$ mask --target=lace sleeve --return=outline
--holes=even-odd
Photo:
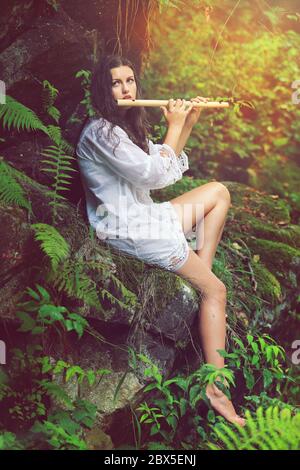
[[[177,158],[178,158],[178,162],[182,173],[183,173],[189,169],[189,163],[187,154],[183,151],[182,151]]]
[[[182,173],[183,173],[189,169],[189,163],[187,154],[183,151],[176,158],[176,163]],[[159,151],[165,146],[168,144],[155,144],[150,140],[149,139],[149,144],[150,154]],[[173,150],[172,148],[172,152],[175,153]]]

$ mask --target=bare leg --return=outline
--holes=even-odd
[[[220,199],[214,208],[205,216],[204,221],[204,241],[203,246],[200,250],[196,250],[196,254],[198,255],[200,259],[204,261],[210,269],[212,268],[213,260],[224,229],[226,216],[229,208],[228,202],[226,200]]]
[[[225,349],[226,327],[225,314],[224,314],[226,303],[226,290],[224,294],[216,296],[211,294],[205,296],[201,303],[199,314],[199,333],[206,363],[210,363],[220,368],[224,368],[224,358],[216,351],[220,349]],[[235,422],[243,426],[245,424],[245,420],[236,414],[233,404],[215,384],[206,386],[206,394],[209,399],[212,406],[215,409],[230,422]],[[226,382],[224,385],[228,385]]]
[[[226,287],[212,272],[205,262],[200,259],[191,249],[189,255],[187,262],[176,273],[187,279],[194,285],[196,289],[200,290],[203,296],[200,307],[199,314],[199,333],[204,354],[205,362],[215,365],[218,368],[224,368],[224,360],[217,351],[219,349],[225,349],[226,327]],[[229,421],[238,423],[243,426],[245,422],[242,418],[237,415],[231,401],[227,398],[225,394],[214,385],[207,387],[206,393],[211,403],[212,407]]]
[[[190,231],[191,227],[191,220],[184,211],[187,206],[189,215],[191,206],[192,224],[193,230],[199,223],[203,228],[203,232],[204,238],[202,247],[194,251],[205,263],[211,269],[218,245],[220,241],[223,231],[228,210],[231,204],[231,199],[229,191],[223,185],[209,183],[203,187],[197,188],[170,201],[174,206],[177,212],[183,228],[186,233]],[[199,203],[203,203],[204,213],[199,220],[196,208]]]
[[[184,231],[187,233],[199,223],[203,224],[204,238],[203,248],[196,250],[196,253],[211,269],[218,244],[221,238],[225,223],[226,216],[231,204],[231,197],[227,188],[220,183],[210,182],[181,195],[169,201],[174,205],[182,225]],[[203,205],[204,213],[204,220],[198,220],[199,214],[196,209],[199,203]],[[192,221],[189,215],[192,213]],[[190,207],[193,207],[191,212]],[[186,212],[186,207],[189,211]]]
[[[204,187],[195,189],[172,200],[171,203],[184,205],[189,203],[195,205],[201,200],[204,204],[204,241],[203,248],[197,250],[197,254],[191,249],[187,261],[176,273],[187,279],[204,295],[199,311],[199,333],[206,363],[214,364],[218,368],[224,368],[224,360],[216,350],[225,349],[226,329],[226,287],[211,271],[214,256],[224,228],[226,215],[230,206],[230,196],[227,190],[215,183],[209,183]],[[221,390],[214,385],[206,387],[206,393],[211,403],[212,407],[229,421],[239,423],[242,427],[246,421],[237,415],[232,403]],[[179,211],[179,216],[184,228],[190,229],[186,224]],[[196,224],[196,214],[192,223]]]

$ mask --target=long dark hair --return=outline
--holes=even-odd
[[[116,125],[120,126],[128,135],[133,142],[146,152],[149,153],[149,149],[147,140],[151,127],[146,114],[144,107],[132,107],[127,111],[125,116],[121,116],[118,112],[118,107],[112,95],[112,82],[111,69],[122,66],[128,66],[133,70],[137,88],[136,99],[142,99],[142,90],[139,78],[134,65],[130,60],[120,55],[105,55],[100,61],[95,68],[92,76],[91,87],[91,99],[94,110],[96,114],[94,118],[105,118],[110,124],[108,138],[111,138],[114,129]],[[103,119],[103,126],[99,128],[100,132],[106,123]]]

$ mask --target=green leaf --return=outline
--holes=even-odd
[[[68,382],[74,375],[78,374],[79,377],[84,376],[84,372],[82,368],[80,366],[74,365],[76,366],[72,366],[67,370],[66,375],[66,382]]]
[[[30,331],[35,327],[36,323],[35,321],[28,313],[24,312],[16,312],[16,316],[23,322],[19,329],[16,331],[24,332],[26,332]]]
[[[255,366],[259,363],[260,359],[258,355],[254,355],[251,362],[253,366]]]
[[[45,328],[41,326],[37,326],[33,328],[31,333],[34,335],[42,334],[45,330]]]
[[[247,335],[247,339],[249,344],[251,344],[252,343],[254,339],[252,335]]]
[[[57,269],[60,262],[65,260],[69,256],[70,250],[70,246],[57,230],[56,228],[50,225],[41,223],[37,223],[31,225],[35,232],[35,236],[36,240],[41,241],[41,246],[43,250],[47,255],[50,259],[52,266],[53,270]]]
[[[94,383],[96,378],[95,372],[92,370],[88,370],[86,373],[86,376],[89,384],[91,387]]]
[[[209,422],[214,424],[216,420],[215,414],[213,410],[209,410],[207,414],[207,419]]]
[[[255,379],[253,373],[248,369],[244,368],[243,370],[244,376],[246,380],[246,385],[249,390],[252,390],[254,386],[255,382]]]
[[[255,353],[258,354],[259,350],[258,344],[254,342],[252,342],[251,345],[252,348]]]
[[[274,377],[273,376],[272,372],[267,369],[264,369],[263,372],[263,378],[264,388],[266,389],[270,386],[272,382]]]
[[[283,138],[274,139],[273,143],[275,146],[276,147],[282,147],[288,144],[289,142],[289,138],[287,137],[281,137]]]
[[[74,326],[72,321],[67,319],[67,321],[66,319],[64,323],[68,332],[69,331],[70,331],[74,329]]]
[[[64,307],[52,305],[42,305],[39,310],[39,315],[42,319],[43,318],[49,317],[52,321],[60,321],[64,319],[64,317],[61,312],[65,312],[66,308]]]
[[[83,325],[77,322],[74,323],[74,328],[75,330],[78,334],[79,338],[82,337],[84,330],[83,326],[81,326]]]

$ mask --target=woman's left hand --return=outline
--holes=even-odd
[[[201,113],[203,109],[202,107],[193,107],[188,114],[185,120],[185,126],[193,127],[198,121]],[[205,102],[209,101],[208,98],[198,96],[195,98],[193,98],[188,101],[195,102]]]

